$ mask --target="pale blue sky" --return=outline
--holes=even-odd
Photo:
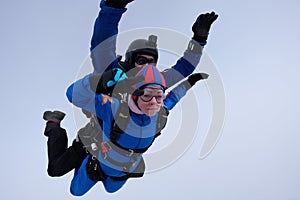
[[[151,27],[168,28],[188,36],[192,35],[191,26],[199,13],[215,10],[220,16],[212,28],[208,43],[205,50],[214,63],[222,78],[226,96],[226,118],[221,138],[210,155],[203,160],[198,160],[199,152],[205,131],[201,130],[191,146],[179,160],[168,167],[153,173],[147,174],[141,179],[130,180],[120,192],[112,195],[106,194],[100,183],[81,199],[130,199],[142,196],[144,200],[157,199],[203,199],[208,200],[231,199],[259,200],[272,199],[276,200],[287,199],[293,200],[300,199],[299,187],[300,183],[300,127],[299,123],[300,115],[299,62],[300,30],[298,16],[300,5],[298,0],[276,1],[267,0],[241,1],[233,0],[223,1],[188,0],[184,1],[136,0],[129,7],[120,24],[120,31],[128,31],[136,28]],[[72,177],[72,173],[60,178],[49,178],[46,172],[47,162],[46,139],[43,135],[44,123],[41,117],[44,110],[51,109],[59,109],[66,112],[67,116],[62,125],[69,131],[70,143],[75,136],[77,128],[74,120],[72,107],[65,97],[66,88],[75,79],[81,65],[88,56],[93,23],[98,11],[99,0],[82,1],[78,0],[49,1],[26,0],[22,1],[0,1],[1,45],[1,78],[0,91],[2,91],[1,140],[0,144],[2,163],[0,170],[1,199],[11,200],[24,199],[74,199],[69,192],[69,184]],[[208,91],[201,83],[194,88],[194,93],[199,95],[199,105],[205,110],[200,115],[203,127],[208,127],[204,113],[210,114],[210,101]]]

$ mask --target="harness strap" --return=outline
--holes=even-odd
[[[101,150],[102,148],[101,154],[102,152],[102,157],[112,164],[117,166],[122,167],[124,173],[129,173],[130,167],[135,166],[136,162],[138,158],[141,154],[127,151],[127,150],[120,149],[120,148],[115,146],[113,143],[109,142],[102,142],[101,145]],[[107,152],[112,149],[124,156],[131,158],[135,161],[133,162],[120,162],[116,160],[113,159],[107,155]]]
[[[113,142],[108,141],[106,142],[102,142],[101,145],[105,148],[101,150],[103,150],[107,149],[108,150],[112,149],[122,155],[127,157],[136,158],[142,153],[144,152],[139,152],[135,150],[137,149],[130,149],[124,148],[120,146],[113,143]]]
[[[127,173],[129,173],[131,167],[135,166],[136,165],[136,161],[134,162],[120,162],[113,159],[106,155],[107,154],[101,153],[104,155],[102,155],[104,158],[105,159],[109,162],[114,165],[122,168],[122,172]]]
[[[117,144],[117,141],[126,128],[128,123],[129,123],[130,118],[129,109],[127,103],[128,102],[120,101],[120,105],[114,119],[113,118],[112,125],[110,134],[110,138],[113,143]]]
[[[137,167],[133,172],[129,173],[124,172],[125,174],[125,175],[120,177],[116,177],[110,176],[113,180],[117,181],[121,181],[126,180],[129,178],[138,178],[143,176],[145,171],[145,164],[143,158],[142,158],[138,166]]]
[[[158,120],[156,127],[156,133],[155,137],[159,136],[160,134],[161,136],[161,130],[166,126],[167,120],[169,113],[169,112],[165,106],[163,106],[160,110],[158,114],[158,118],[157,122]]]

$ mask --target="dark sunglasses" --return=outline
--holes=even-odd
[[[156,63],[156,60],[152,58],[147,58],[143,56],[136,56],[135,61],[136,64],[140,65],[144,65],[148,63],[148,64],[155,63]]]

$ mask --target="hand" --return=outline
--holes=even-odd
[[[125,8],[127,4],[135,0],[105,0],[105,4],[110,7],[117,8]]]
[[[205,45],[207,40],[210,28],[212,24],[218,17],[218,15],[213,12],[209,13],[203,14],[200,14],[195,22],[192,27],[192,31],[194,32],[193,39],[199,42],[200,44]]]
[[[206,79],[210,76],[208,74],[204,73],[197,73],[190,75],[187,80],[188,82],[191,86],[195,85],[196,82],[200,80]]]
[[[97,74],[93,76],[89,79],[91,87],[91,88],[95,93],[100,94],[100,93],[105,94],[110,94],[112,91],[115,84],[119,81],[127,78],[127,75],[120,69],[117,68],[113,69],[103,73],[104,74]]]
[[[200,80],[205,79],[206,79],[210,76],[209,75],[205,73],[196,73],[191,75],[190,75],[187,80],[183,81],[181,84],[185,86],[186,90],[188,90],[194,85],[196,85],[194,84]]]

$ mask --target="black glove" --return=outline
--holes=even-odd
[[[212,24],[218,17],[218,15],[213,12],[209,13],[203,14],[200,14],[195,22],[192,27],[192,31],[194,32],[193,39],[200,43],[201,45],[205,45],[207,40],[210,28]]]
[[[120,69],[113,69],[101,74],[97,74],[89,78],[91,88],[95,93],[100,94],[111,94],[113,90],[114,86],[118,81],[123,79],[127,77],[125,73]]]
[[[127,62],[119,61],[119,68],[123,70],[126,74],[130,76],[131,75],[127,73],[131,71],[135,68],[135,65],[132,64]],[[135,75],[134,73],[133,75]]]
[[[184,86],[185,84],[186,89],[190,89],[193,85],[200,80],[206,79],[210,76],[208,74],[204,73],[197,73],[190,75],[187,80],[182,83]]]
[[[125,8],[127,4],[135,0],[105,0],[105,4],[110,7],[117,8]]]
[[[190,75],[187,80],[192,87],[197,81],[204,79],[206,79],[210,76],[208,74],[204,73],[196,73],[191,75]]]

